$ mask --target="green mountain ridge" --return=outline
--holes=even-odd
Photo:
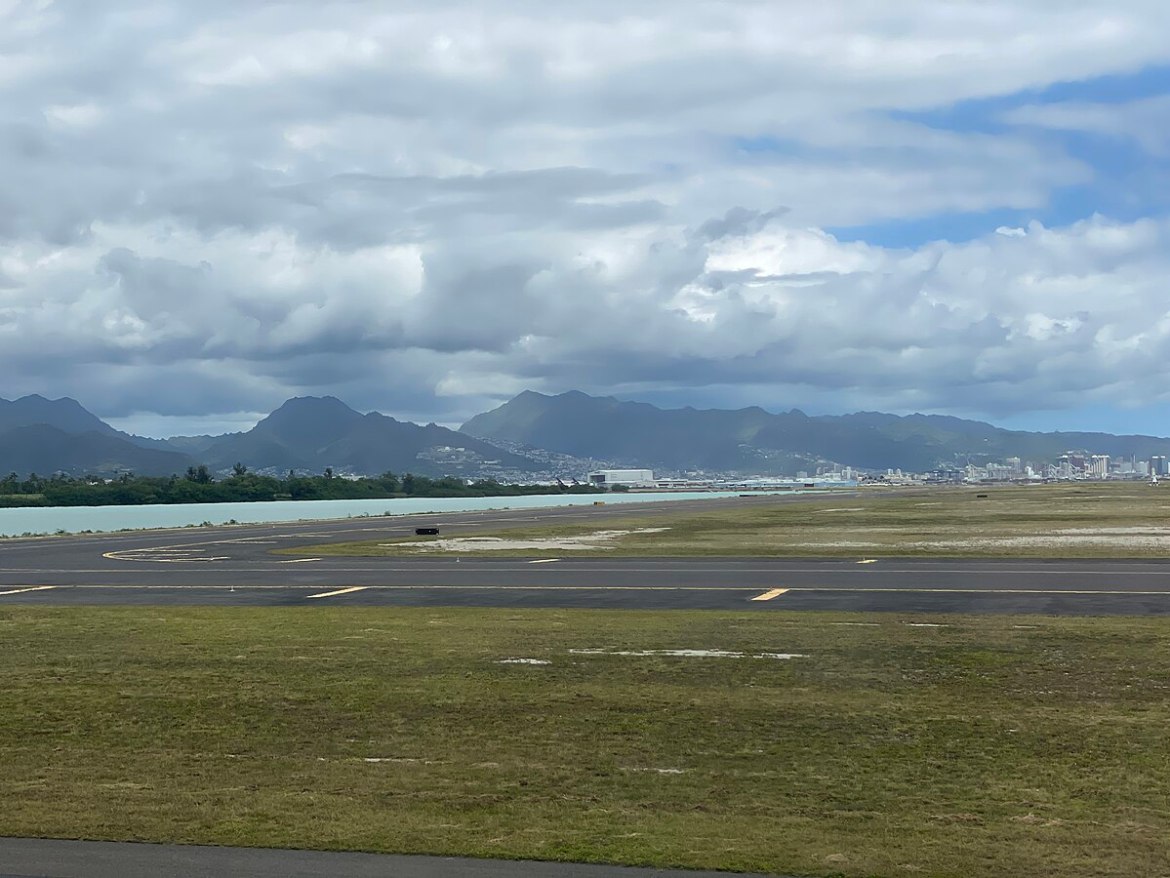
[[[1038,463],[1054,461],[1063,451],[1083,449],[1116,457],[1170,455],[1170,439],[1150,436],[1122,436],[1093,432],[1033,432],[1008,430],[983,422],[949,416],[916,414],[903,416],[867,411],[839,416],[809,416],[798,410],[772,414],[758,407],[730,410],[708,409],[661,409],[646,403],[622,401],[612,397],[593,397],[575,390],[554,396],[526,391],[510,401],[463,424],[460,431],[489,440],[505,440],[577,456],[610,459],[630,465],[682,471],[697,470],[785,475],[821,461],[871,470],[894,468],[917,472],[1015,458]]]
[[[494,410],[473,417],[457,432],[435,424],[418,425],[375,412],[361,414],[334,397],[291,398],[249,431],[216,436],[176,437],[173,441],[146,439],[117,431],[71,399],[49,400],[35,395],[10,402],[0,398],[0,473],[32,473],[171,475],[203,462],[214,471],[227,471],[238,461],[254,471],[347,472],[370,475],[387,472],[473,477],[547,472],[536,451],[668,471],[700,471],[754,475],[792,475],[830,462],[870,470],[896,468],[915,473],[1017,457],[1036,464],[1052,461],[1065,450],[1084,450],[1118,457],[1170,455],[1170,438],[1090,432],[1034,432],[1006,430],[987,423],[941,415],[865,412],[836,416],[810,416],[796,409],[774,414],[756,406],[734,410],[684,408],[668,409],[573,391],[553,396],[527,390]]]
[[[361,414],[334,397],[307,397],[288,400],[249,431],[218,436],[177,437],[175,441],[147,439],[120,432],[93,415],[72,399],[49,400],[31,395],[14,401],[0,400],[0,475],[12,472],[22,476],[53,473],[111,475],[124,472],[160,476],[183,473],[191,466],[205,464],[214,471],[226,471],[239,461],[252,470],[320,472],[327,468],[364,475],[376,475],[389,471],[429,476],[478,476],[498,472],[535,471],[536,462],[486,442],[434,424],[422,426],[377,413]]]

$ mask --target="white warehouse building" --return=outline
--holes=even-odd
[[[589,484],[598,487],[608,488],[617,485],[628,487],[656,487],[652,470],[642,469],[621,469],[619,470],[602,470],[589,473],[587,477]]]

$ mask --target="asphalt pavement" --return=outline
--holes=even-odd
[[[703,871],[684,871],[578,864],[266,849],[0,838],[0,878],[161,878],[166,875],[187,878],[224,878],[231,875],[252,878],[439,878],[726,878],[730,873]],[[737,878],[765,878],[740,874]]]
[[[443,606],[662,609],[834,610],[944,613],[1032,613],[1066,615],[1170,615],[1170,564],[1161,560],[1014,560],[855,558],[631,558],[550,554],[528,558],[456,557],[332,557],[313,553],[313,546],[335,542],[400,538],[420,526],[438,526],[444,535],[606,520],[617,516],[666,511],[659,507],[582,507],[387,517],[8,540],[0,541],[0,602],[46,605],[248,605]],[[753,499],[678,503],[672,511],[713,510],[716,506],[801,501]],[[290,547],[302,550],[292,555],[272,553]]]

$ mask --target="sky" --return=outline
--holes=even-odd
[[[688,0],[304,2],[0,0],[0,397],[69,396],[120,428],[155,436],[245,429],[290,396],[335,395],[359,409],[454,426],[526,389],[555,393],[573,389],[670,406],[945,413],[1021,428],[1170,434],[1170,7],[1164,0],[826,0]]]

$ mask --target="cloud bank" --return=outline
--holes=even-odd
[[[1148,406],[1165,401],[1170,219],[1149,197],[1170,166],[1165,130],[1170,10],[1161,2],[838,2],[811,7],[753,2],[531,3],[314,3],[0,2],[0,396],[71,394],[99,413],[152,433],[169,423],[234,427],[294,394],[333,393],[356,405],[416,419],[455,422],[524,388],[602,392],[714,405],[944,411],[997,418],[1029,411]],[[1125,157],[1140,157],[1141,175],[1113,173]],[[957,216],[970,231],[950,233]]]

